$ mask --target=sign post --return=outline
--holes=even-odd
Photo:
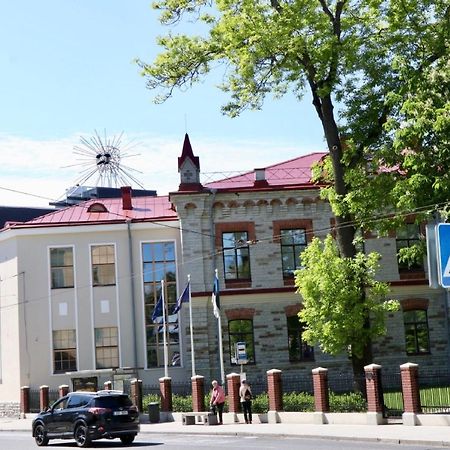
[[[437,225],[437,236],[438,264],[438,268],[439,282],[442,287],[446,288],[450,288],[450,223],[441,223]]]

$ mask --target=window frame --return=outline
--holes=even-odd
[[[177,285],[177,252],[176,241],[170,240],[161,241],[141,241],[142,282],[144,305],[145,345],[145,361],[146,369],[156,369],[164,366],[164,356],[162,324],[154,323],[151,318],[161,293],[161,271],[164,275],[165,303],[165,309],[167,321],[166,332],[166,338],[168,346],[169,361],[171,361],[174,353],[182,354],[179,321],[179,314],[168,315],[173,309],[178,298]]]
[[[54,375],[73,371],[77,371],[78,362],[77,359],[77,337],[75,329],[66,329],[64,330],[53,330],[52,335],[52,348],[53,370]],[[67,346],[56,347],[56,343],[59,341],[63,344],[66,339],[68,344],[70,344],[72,340],[73,347],[66,345]],[[68,358],[56,358],[57,354],[62,355],[67,352]],[[66,333],[66,336],[62,336],[58,339],[56,336],[60,333]],[[60,367],[56,368],[58,364]]]
[[[400,262],[399,257],[399,253],[400,249],[412,247],[414,245],[421,242],[422,229],[420,224],[413,222],[406,222],[403,226],[397,229],[395,234],[396,254],[397,263],[399,272],[424,272],[424,262],[415,265],[411,267],[404,263]],[[418,237],[410,237],[409,228],[414,226],[417,233],[414,234]],[[404,230],[406,231],[406,237],[398,237],[398,233]],[[403,242],[407,245],[400,246],[399,243]]]
[[[427,355],[431,353],[431,346],[429,329],[428,316],[428,312],[426,308],[411,308],[403,310],[403,317],[405,344],[405,351],[407,355]],[[420,350],[421,346],[418,335],[421,330],[419,330],[420,325],[425,325],[424,330],[426,330],[426,350],[422,351]],[[412,327],[412,333],[414,341],[414,351],[408,351],[408,327]],[[421,312],[425,313],[425,320],[418,320],[416,312]],[[405,316],[409,314],[414,313],[414,320],[407,321]]]
[[[249,239],[249,233],[246,229],[241,231],[222,231],[222,249],[224,273],[224,278],[225,282],[242,281],[251,281],[250,247],[248,243]],[[226,247],[225,244],[225,235],[234,235],[233,241],[238,244],[241,240],[245,241],[245,245],[237,245]],[[232,257],[234,264],[236,277],[227,276],[226,275],[233,272],[227,271],[227,266],[226,259]],[[244,266],[246,262],[240,264],[238,259],[246,257],[248,262],[248,267],[246,271],[249,276],[240,276],[240,272],[239,267]],[[237,239],[236,238],[238,234],[245,235],[245,239]],[[241,252],[245,254],[247,255],[242,255]]]
[[[279,238],[281,249],[282,270],[283,278],[286,279],[292,279],[294,276],[294,272],[302,268],[300,264],[300,255],[306,248],[308,244],[307,233],[306,228],[294,228],[281,228],[279,233]],[[295,244],[294,242],[287,244],[283,244],[283,232],[288,232],[291,231],[302,231],[304,239],[304,244]],[[291,271],[285,270],[284,253],[283,249],[288,249],[292,250],[294,261],[295,268]],[[297,258],[296,255],[296,251],[298,247],[302,247],[302,249],[298,251]]]
[[[304,362],[311,362],[315,361],[314,347],[309,345],[302,339],[302,335],[304,330],[304,324],[302,323],[297,315],[286,315],[287,334],[288,354],[289,358],[289,362],[293,363]],[[292,335],[295,335],[296,341],[298,344],[298,357],[293,359],[292,355],[293,353],[291,350],[291,339],[290,339]],[[305,356],[306,351],[310,352],[310,356]],[[296,326],[294,327],[292,323],[296,318],[295,322]]]
[[[228,320],[228,333],[229,341],[230,363],[233,366],[238,366],[234,359],[234,346],[236,342],[246,342],[246,347],[248,359],[247,365],[255,365],[256,363],[255,343],[254,328],[254,323],[252,318],[235,318]],[[251,331],[237,332],[231,331],[231,323],[238,322],[249,322],[251,327]],[[243,336],[249,336],[247,335],[251,335],[251,346],[246,338],[245,340]],[[236,339],[235,336],[239,336]]]
[[[92,284],[94,287],[105,286],[116,286],[116,249],[115,244],[90,244],[90,256],[91,268]],[[112,257],[113,261],[101,262],[95,262],[95,258],[104,256],[106,255],[94,255],[94,251],[103,248],[112,248]],[[106,277],[111,277],[113,278],[111,282],[102,282],[99,278]],[[111,269],[112,266],[112,272],[110,269],[110,274],[102,274],[103,269],[107,268]],[[107,252],[106,256],[107,260],[110,256]]]
[[[119,336],[118,327],[99,327],[94,329],[95,343],[95,359],[96,369],[101,369],[116,368],[120,367],[119,340]],[[100,357],[99,353],[110,350],[110,355]],[[105,364],[107,363],[100,364],[99,361],[110,361],[111,365]],[[106,335],[102,334],[105,330],[109,330],[110,334]],[[105,341],[107,340],[113,341],[108,344]],[[115,335],[110,332],[115,329]],[[98,337],[98,333],[103,335]],[[113,364],[116,360],[118,364]],[[101,341],[99,344],[99,338],[100,337]]]
[[[51,289],[61,289],[74,288],[75,284],[74,258],[75,254],[73,246],[58,246],[54,247],[49,247],[49,256],[50,278],[50,285]],[[53,264],[53,258],[51,253],[56,252],[66,251],[69,250],[71,254],[71,264],[57,264]],[[59,273],[63,274],[62,279],[63,282],[61,286],[57,281],[61,278],[55,274]],[[63,262],[65,263],[65,254],[63,257]],[[66,275],[66,270],[68,272]]]

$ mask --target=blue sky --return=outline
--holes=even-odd
[[[80,145],[80,137],[90,138],[95,130],[110,137],[124,133],[122,140],[125,149],[133,147],[129,152],[138,155],[126,160],[126,164],[141,171],[137,176],[144,186],[164,194],[178,187],[177,162],[185,132],[189,133],[194,152],[200,156],[202,172],[240,171],[268,165],[314,151],[325,150],[321,127],[308,98],[300,102],[291,96],[277,101],[268,98],[262,111],[247,111],[235,120],[222,116],[219,109],[227,97],[215,87],[213,77],[187,92],[176,92],[175,96],[163,105],[152,104],[153,93],[147,89],[134,59],[139,58],[150,63],[159,51],[155,41],[157,35],[165,34],[169,28],[161,26],[149,0],[16,0],[2,2],[0,21],[0,205],[46,206],[49,199],[60,198],[68,188],[76,182],[82,169],[72,147]],[[42,198],[16,193],[11,190],[34,193]]]

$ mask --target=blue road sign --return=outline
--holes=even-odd
[[[437,238],[438,260],[438,267],[439,281],[442,287],[446,288],[450,288],[450,223],[440,223],[437,227]]]

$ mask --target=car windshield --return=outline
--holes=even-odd
[[[113,409],[123,407],[128,407],[132,406],[131,399],[125,395],[119,396],[111,396],[99,397],[95,399],[95,406],[105,408]]]

